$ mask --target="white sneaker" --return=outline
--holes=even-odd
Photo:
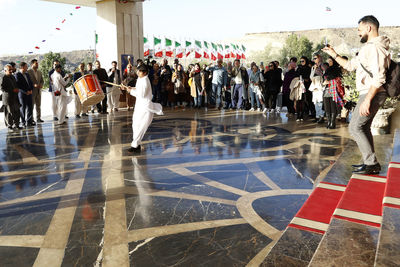
[[[252,108],[248,111],[254,111],[254,108]]]
[[[299,122],[300,120],[301,119],[296,119],[296,122]]]
[[[257,111],[260,112],[262,110],[259,108],[257,108]]]
[[[271,113],[276,111],[274,110],[276,109],[271,109],[270,111]]]
[[[263,110],[263,113],[267,113],[268,111],[267,107],[266,109],[265,107]]]

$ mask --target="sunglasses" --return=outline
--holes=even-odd
[[[302,60],[299,62],[303,63],[306,61]]]

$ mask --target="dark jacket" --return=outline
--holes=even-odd
[[[235,66],[232,70],[231,75],[233,81],[238,74],[240,69],[242,79],[242,83],[244,86],[248,86],[249,84],[249,78],[248,73],[246,69],[247,68],[241,67],[238,69],[235,68]]]
[[[299,77],[298,73],[293,69],[285,73],[283,83],[283,88],[282,90],[283,94],[290,94],[290,84],[295,77]]]
[[[306,66],[301,65],[299,67],[298,65],[297,72],[299,76],[301,76],[304,81],[305,88],[308,89],[311,84],[310,73],[311,75],[311,68],[309,66],[305,65]]]
[[[27,72],[25,74],[27,78],[26,80],[24,76],[21,72],[17,72],[15,75],[16,82],[17,84],[17,88],[21,90],[19,90],[19,94],[21,94],[26,95],[28,91],[32,91],[33,89],[33,84]]]
[[[19,104],[18,95],[18,93],[14,92],[14,89],[18,87],[17,86],[15,78],[13,75],[5,75],[3,78],[1,85],[1,91],[3,92],[2,97],[3,105],[8,105]]]
[[[117,69],[116,70],[115,72],[114,71],[113,73],[111,68],[109,71],[109,76],[108,81],[112,83],[114,83],[114,78],[115,74],[116,73],[118,77],[117,78],[117,84],[121,84],[122,80],[121,73],[121,71]]]
[[[264,78],[266,90],[268,92],[275,93],[279,93],[280,89],[280,88],[282,85],[282,78],[281,74],[279,70],[270,70],[264,73]]]
[[[93,72],[93,74],[97,75],[98,78],[102,87],[102,88],[104,92],[107,85],[106,83],[103,83],[103,81],[108,81],[108,76],[106,70],[102,68],[98,68],[100,69],[95,69]]]

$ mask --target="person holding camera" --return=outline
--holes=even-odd
[[[360,174],[377,174],[382,170],[375,153],[373,138],[371,131],[371,124],[378,110],[383,104],[387,97],[387,93],[383,86],[386,81],[386,72],[389,67],[390,59],[389,45],[390,41],[388,37],[379,35],[379,21],[371,14],[360,19],[358,23],[358,33],[361,43],[365,44],[360,50],[357,56],[351,60],[347,60],[339,55],[333,48],[328,45],[322,50],[331,56],[343,67],[349,71],[356,71],[356,87],[359,92],[360,96],[359,100],[354,110],[349,126],[350,133],[354,138],[362,155],[362,164],[353,165],[354,169],[353,172]]]

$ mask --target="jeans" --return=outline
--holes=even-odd
[[[232,97],[232,108],[241,108],[243,99],[243,93],[244,89],[242,84],[236,84],[233,86]]]
[[[257,107],[260,108],[261,108],[260,101],[256,93],[252,91],[254,90],[250,89],[251,91],[250,95],[251,101],[251,107],[255,109],[255,102],[257,103]]]
[[[215,105],[218,107],[220,107],[221,103],[221,99],[222,85],[220,84],[214,84],[213,82],[212,87],[212,91],[210,104]]]
[[[319,118],[323,118],[324,116],[324,112],[322,108],[323,108],[323,102],[317,102],[315,103],[316,117]]]
[[[371,101],[370,108],[369,107],[370,114],[367,116],[360,116],[359,111],[361,105],[364,101],[366,97],[366,94],[360,96],[359,100],[353,112],[352,113],[352,117],[349,126],[349,132],[354,138],[362,155],[362,159],[364,164],[369,165],[373,165],[378,163],[375,153],[372,133],[371,132],[371,125],[374,118],[378,110],[383,104],[387,97],[387,93],[383,91],[384,92],[378,92]]]

